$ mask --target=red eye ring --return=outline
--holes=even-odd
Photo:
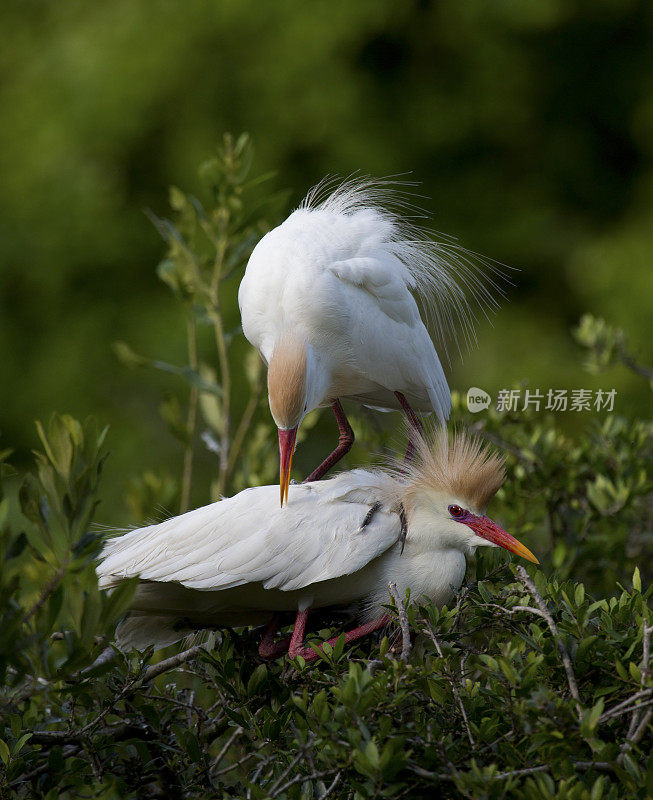
[[[460,518],[464,516],[466,512],[460,506],[456,505],[451,505],[447,508],[452,517],[456,518]]]

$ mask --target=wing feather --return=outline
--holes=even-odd
[[[139,574],[143,580],[177,582],[192,589],[216,591],[250,583],[262,583],[264,587],[290,591],[356,572],[394,545],[400,536],[400,520],[391,503],[395,488],[394,481],[386,475],[356,470],[319,483],[290,486],[289,505],[282,509],[278,508],[278,486],[265,486],[248,489],[234,496],[155,525],[131,531],[106,543],[97,571],[101,586],[111,586],[123,578]],[[361,524],[370,506],[378,502],[382,504],[372,521],[361,530]]]
[[[397,259],[385,253],[383,257],[356,257],[334,262],[328,267],[337,278],[370,293],[377,302],[380,310],[393,320],[413,327],[420,319],[417,303],[408,288],[411,278],[409,273]]]

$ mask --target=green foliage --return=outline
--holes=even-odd
[[[603,319],[598,319],[589,314],[585,314],[574,332],[576,340],[580,344],[588,349],[586,368],[591,372],[602,372],[610,367],[620,363],[628,367],[638,374],[648,379],[653,385],[653,370],[638,364],[628,348],[626,339],[623,329],[608,325]]]
[[[256,654],[257,633],[224,631],[166,661],[147,667],[149,654],[127,657],[107,649],[99,659],[92,640],[64,631],[68,651],[76,653],[74,672],[58,638],[46,648],[52,625],[23,623],[34,631],[32,640],[18,643],[29,663],[29,673],[14,653],[0,701],[3,706],[0,753],[7,797],[73,797],[88,790],[95,798],[148,796],[297,798],[322,796],[367,798],[432,795],[435,786],[446,797],[579,798],[646,798],[652,787],[650,717],[653,689],[649,662],[652,627],[649,587],[643,594],[640,574],[632,576],[632,588],[596,601],[580,582],[547,577],[551,567],[535,572],[533,584],[523,569],[505,566],[484,573],[483,579],[464,586],[452,608],[408,607],[409,627],[417,637],[407,664],[396,658],[397,632],[391,628],[378,649],[370,641],[346,650],[341,641],[316,664],[261,663]],[[100,600],[90,587],[86,605],[106,604],[93,618],[93,630],[107,634],[128,597]]]
[[[611,415],[590,424],[583,438],[575,441],[558,430],[554,416],[491,414],[473,423],[456,401],[456,417],[479,430],[508,455],[508,478],[492,513],[541,556],[542,566],[529,575],[498,552],[482,552],[470,566],[468,580],[450,608],[407,605],[408,625],[415,639],[407,663],[397,657],[400,638],[395,624],[380,639],[345,648],[342,637],[311,666],[300,659],[262,663],[257,653],[259,631],[217,631],[188,649],[171,647],[169,658],[156,662],[151,653],[122,655],[110,646],[116,620],[129,605],[134,584],[126,583],[108,597],[97,590],[92,563],[99,539],[87,531],[96,504],[104,435],[91,420],[82,426],[69,417],[53,417],[46,430],[39,425],[43,448],[20,493],[25,532],[12,532],[6,520],[10,498],[0,498],[3,569],[0,579],[0,773],[6,798],[182,796],[186,797],[333,798],[432,797],[434,791],[451,798],[647,798],[653,790],[653,684],[650,661],[652,633],[649,513],[651,489],[642,475],[650,447],[650,430],[642,423]],[[149,492],[165,491],[153,473],[142,480]],[[316,643],[333,632],[320,630]]]
[[[200,424],[204,424],[203,442],[219,458],[210,496],[215,500],[228,491],[244,488],[253,456],[263,477],[274,469],[272,459],[263,458],[266,442],[261,441],[261,428],[248,438],[254,416],[262,401],[263,365],[256,352],[249,349],[243,356],[238,326],[228,331],[222,295],[223,285],[235,277],[240,278],[253,247],[266,229],[260,210],[244,203],[245,195],[266,178],[250,179],[253,151],[249,137],[244,133],[236,139],[226,134],[214,156],[200,165],[199,174],[207,204],[175,187],[169,191],[174,220],[151,217],[167,246],[167,254],[157,267],[157,274],[182,308],[185,316],[188,364],[180,366],[136,354],[126,342],[114,342],[114,352],[126,366],[144,368],[178,376],[189,388],[188,406],[183,410],[177,395],[167,394],[159,406],[159,412],[167,428],[184,449],[180,510],[185,511],[189,506],[195,456]],[[169,483],[165,478],[158,482],[160,497],[148,497],[158,484],[144,477],[138,482],[132,481],[130,503],[142,519],[143,510],[151,508],[154,500],[164,505],[170,500]],[[238,423],[234,425],[234,406],[241,404],[246,397]],[[140,485],[144,495],[136,496]]]

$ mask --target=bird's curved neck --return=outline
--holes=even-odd
[[[304,415],[330,399],[331,377],[328,361],[315,350],[299,330],[285,331],[276,341],[268,369],[268,387],[270,406],[273,416],[279,427],[292,428],[300,422]]]
[[[306,341],[295,332],[285,332],[276,341],[268,369],[268,388],[270,409],[279,428],[293,428],[299,423],[305,407],[306,399],[308,363],[308,349]]]

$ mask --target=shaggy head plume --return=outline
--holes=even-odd
[[[463,430],[458,430],[449,435],[444,427],[438,427],[424,437],[419,437],[413,462],[409,465],[395,464],[395,474],[403,485],[403,496],[409,505],[413,494],[424,489],[443,490],[466,502],[468,506],[477,511],[484,510],[505,480],[505,458],[493,451],[477,437],[472,436]]]
[[[373,251],[390,253],[407,269],[410,276],[409,285],[425,316],[424,320],[432,335],[448,355],[448,346],[452,339],[460,350],[460,340],[470,347],[476,340],[474,328],[480,314],[486,318],[498,308],[497,296],[504,296],[504,284],[508,282],[505,265],[466,249],[452,237],[440,233],[435,239],[433,233],[415,221],[427,216],[414,202],[416,196],[406,189],[416,184],[390,179],[378,179],[358,175],[342,180],[328,176],[310,191],[298,208],[313,211],[326,211],[334,214],[355,217],[358,213],[376,218],[376,235],[369,238],[366,246]]]

